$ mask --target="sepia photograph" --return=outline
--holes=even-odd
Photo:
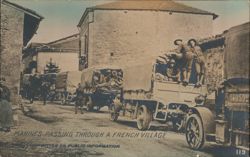
[[[249,157],[249,100],[250,86],[249,82],[250,24],[250,0],[244,0],[0,0],[0,139],[0,157]]]

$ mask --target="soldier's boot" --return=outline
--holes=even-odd
[[[181,83],[181,72],[179,70],[177,73],[177,82],[178,84]]]
[[[200,83],[200,74],[197,74],[197,81],[195,85],[195,87],[199,87]]]
[[[200,74],[199,86],[200,85],[201,86],[204,80],[204,74]]]
[[[183,71],[183,85],[186,86],[188,84],[187,75],[188,77],[188,73],[185,69],[185,71]]]
[[[187,71],[186,82],[189,83],[190,77],[191,75],[191,71]]]

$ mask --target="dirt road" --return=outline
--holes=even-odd
[[[33,112],[28,116],[24,116],[19,110],[18,114],[19,120],[19,125],[13,128],[11,132],[7,133],[0,132],[0,157],[19,157],[40,156],[44,157],[48,156],[55,157],[59,156],[72,157],[94,157],[98,156],[103,157],[121,157],[125,156],[132,157],[211,157],[236,156],[235,151],[231,149],[214,145],[210,145],[201,151],[194,151],[189,148],[185,140],[185,135],[171,131],[166,127],[155,127],[148,131],[138,131],[136,127],[136,123],[127,119],[119,117],[118,122],[113,122],[109,120],[109,116],[107,108],[103,108],[99,113],[90,113],[84,112],[84,114],[74,114],[74,106],[65,106],[53,104],[43,105],[39,102],[37,102],[31,106]]]

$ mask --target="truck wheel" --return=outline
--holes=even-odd
[[[202,124],[201,118],[196,114],[194,114],[189,117],[187,122],[185,134],[186,134],[186,140],[188,144],[191,148],[196,150],[201,148],[204,144],[205,139],[204,138],[204,130]]]
[[[146,130],[150,128],[150,123],[152,119],[152,114],[150,110],[144,105],[141,105],[143,106],[139,107],[137,115],[137,126],[139,130]]]
[[[116,113],[115,109],[115,106],[116,105],[112,104],[110,106],[110,120],[113,121],[117,121],[119,115],[120,114]]]

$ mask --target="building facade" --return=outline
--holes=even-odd
[[[30,40],[36,32],[38,28],[39,24],[43,17],[39,15],[35,12],[31,10],[5,0],[1,0],[1,26],[0,53],[0,76],[5,78],[7,87],[11,90],[11,99],[13,103],[16,103],[17,101],[19,90],[20,80],[21,66],[22,52],[23,48]]]
[[[75,34],[52,42],[46,43],[34,43],[30,44],[28,48],[26,49],[24,54],[23,57],[24,73],[32,73],[34,70],[39,73],[44,73],[46,66],[49,62],[52,62],[58,66],[60,70],[60,72],[73,71],[78,71],[79,61],[79,34]]]
[[[80,52],[82,57],[86,58],[87,66],[85,67],[90,67],[102,65],[128,66],[144,62],[153,62],[157,56],[169,50],[174,48],[173,40],[180,38],[186,41],[191,38],[203,38],[212,35],[212,21],[218,16],[212,13],[198,9],[189,7],[172,1],[166,1],[149,1],[145,3],[142,1],[119,1],[92,7],[86,9],[78,25],[80,32]]]

